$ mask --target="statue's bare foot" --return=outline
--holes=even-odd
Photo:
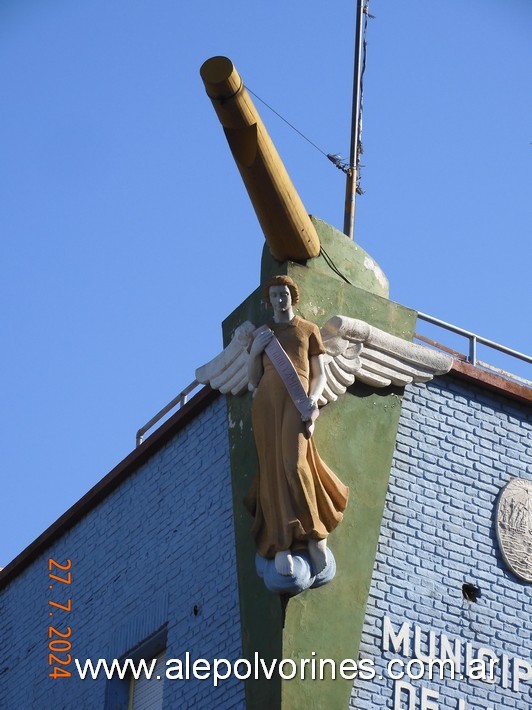
[[[289,550],[277,552],[275,558],[275,565],[276,571],[280,574],[285,576],[289,576],[293,575],[294,566],[293,565],[293,559],[291,554]]]
[[[327,557],[326,553],[327,547],[327,539],[317,540],[311,540],[308,541],[308,551],[312,562],[313,572],[316,575],[322,572],[325,568],[327,564]]]

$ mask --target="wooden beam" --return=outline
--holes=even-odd
[[[317,256],[321,250],[317,233],[287,172],[252,102],[234,65],[228,58],[219,56],[207,60],[202,66],[200,71],[206,90],[224,130],[225,135],[251,200],[272,256],[280,262],[287,260],[302,261]]]

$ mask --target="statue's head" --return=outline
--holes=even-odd
[[[270,288],[273,287],[286,286],[290,292],[292,304],[296,304],[299,300],[299,290],[297,285],[293,279],[286,275],[279,275],[271,278],[263,287],[263,300],[269,304],[271,303],[270,296]]]

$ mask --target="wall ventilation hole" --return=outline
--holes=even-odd
[[[469,602],[477,602],[481,595],[480,589],[474,585],[470,583],[464,583],[462,586],[462,594],[464,599]]]
[[[194,604],[193,611],[194,616],[197,616],[199,613],[199,606]]]

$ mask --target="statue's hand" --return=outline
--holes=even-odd
[[[255,357],[259,356],[264,350],[272,338],[274,333],[269,329],[258,334],[253,341],[250,351],[250,356]]]
[[[314,410],[319,408],[318,407],[318,403],[317,405],[318,398],[311,396],[308,399],[308,414],[306,415],[302,415],[301,417],[302,421],[309,421],[311,418]]]

